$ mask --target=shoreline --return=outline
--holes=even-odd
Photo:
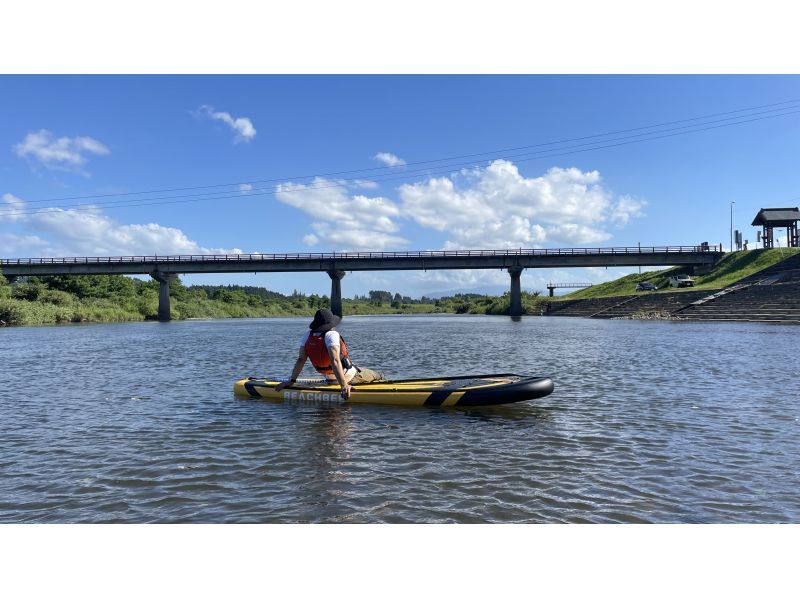
[[[0,325],[0,329],[4,328],[11,329],[49,327],[62,327],[117,324],[163,324],[187,322],[221,322],[233,320],[253,320],[286,319],[292,318],[299,319],[309,319],[313,317],[313,313],[308,315],[300,314],[266,315],[262,316],[201,317],[178,318],[165,322],[161,322],[154,318],[113,321],[107,321],[97,320],[52,322],[31,324],[10,324]],[[400,317],[425,317],[448,316],[452,317],[475,316],[489,316],[494,317],[498,316],[511,317],[505,314],[469,313],[441,312],[424,312],[410,313],[388,312],[384,313],[354,314],[345,314],[343,318]],[[539,314],[525,314],[532,317],[539,317]]]

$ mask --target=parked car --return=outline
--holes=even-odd
[[[693,287],[694,283],[693,279],[689,276],[685,274],[678,274],[669,278],[669,287]]]
[[[653,291],[657,290],[657,286],[650,282],[641,282],[636,285],[635,291]]]

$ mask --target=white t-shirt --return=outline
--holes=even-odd
[[[340,335],[335,329],[330,331],[326,332],[324,339],[325,346],[328,348],[336,347],[337,348],[341,346]],[[352,366],[350,368],[344,371],[346,381],[350,381],[354,377],[357,372],[356,367]],[[302,348],[305,346],[306,342],[311,334],[309,329],[304,335],[298,347]],[[336,381],[336,375],[332,373],[325,376],[330,380]]]

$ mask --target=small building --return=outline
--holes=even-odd
[[[762,226],[762,239],[764,248],[772,248],[774,240],[773,228],[787,228],[787,239],[789,247],[800,247],[800,238],[798,235],[798,222],[800,219],[800,210],[796,207],[793,208],[762,208],[758,213],[752,223],[753,226]]]

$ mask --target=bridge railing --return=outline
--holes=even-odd
[[[547,289],[568,288],[587,288],[593,286],[593,283],[553,283],[551,282],[547,284]]]
[[[115,264],[132,263],[199,262],[319,260],[354,259],[411,259],[469,257],[559,256],[568,255],[646,254],[651,253],[694,253],[717,252],[717,246],[697,245],[689,246],[617,247],[581,248],[520,249],[491,250],[459,250],[388,252],[279,253],[254,253],[147,256],[101,256],[42,258],[22,258],[0,259],[0,265],[69,264]]]

